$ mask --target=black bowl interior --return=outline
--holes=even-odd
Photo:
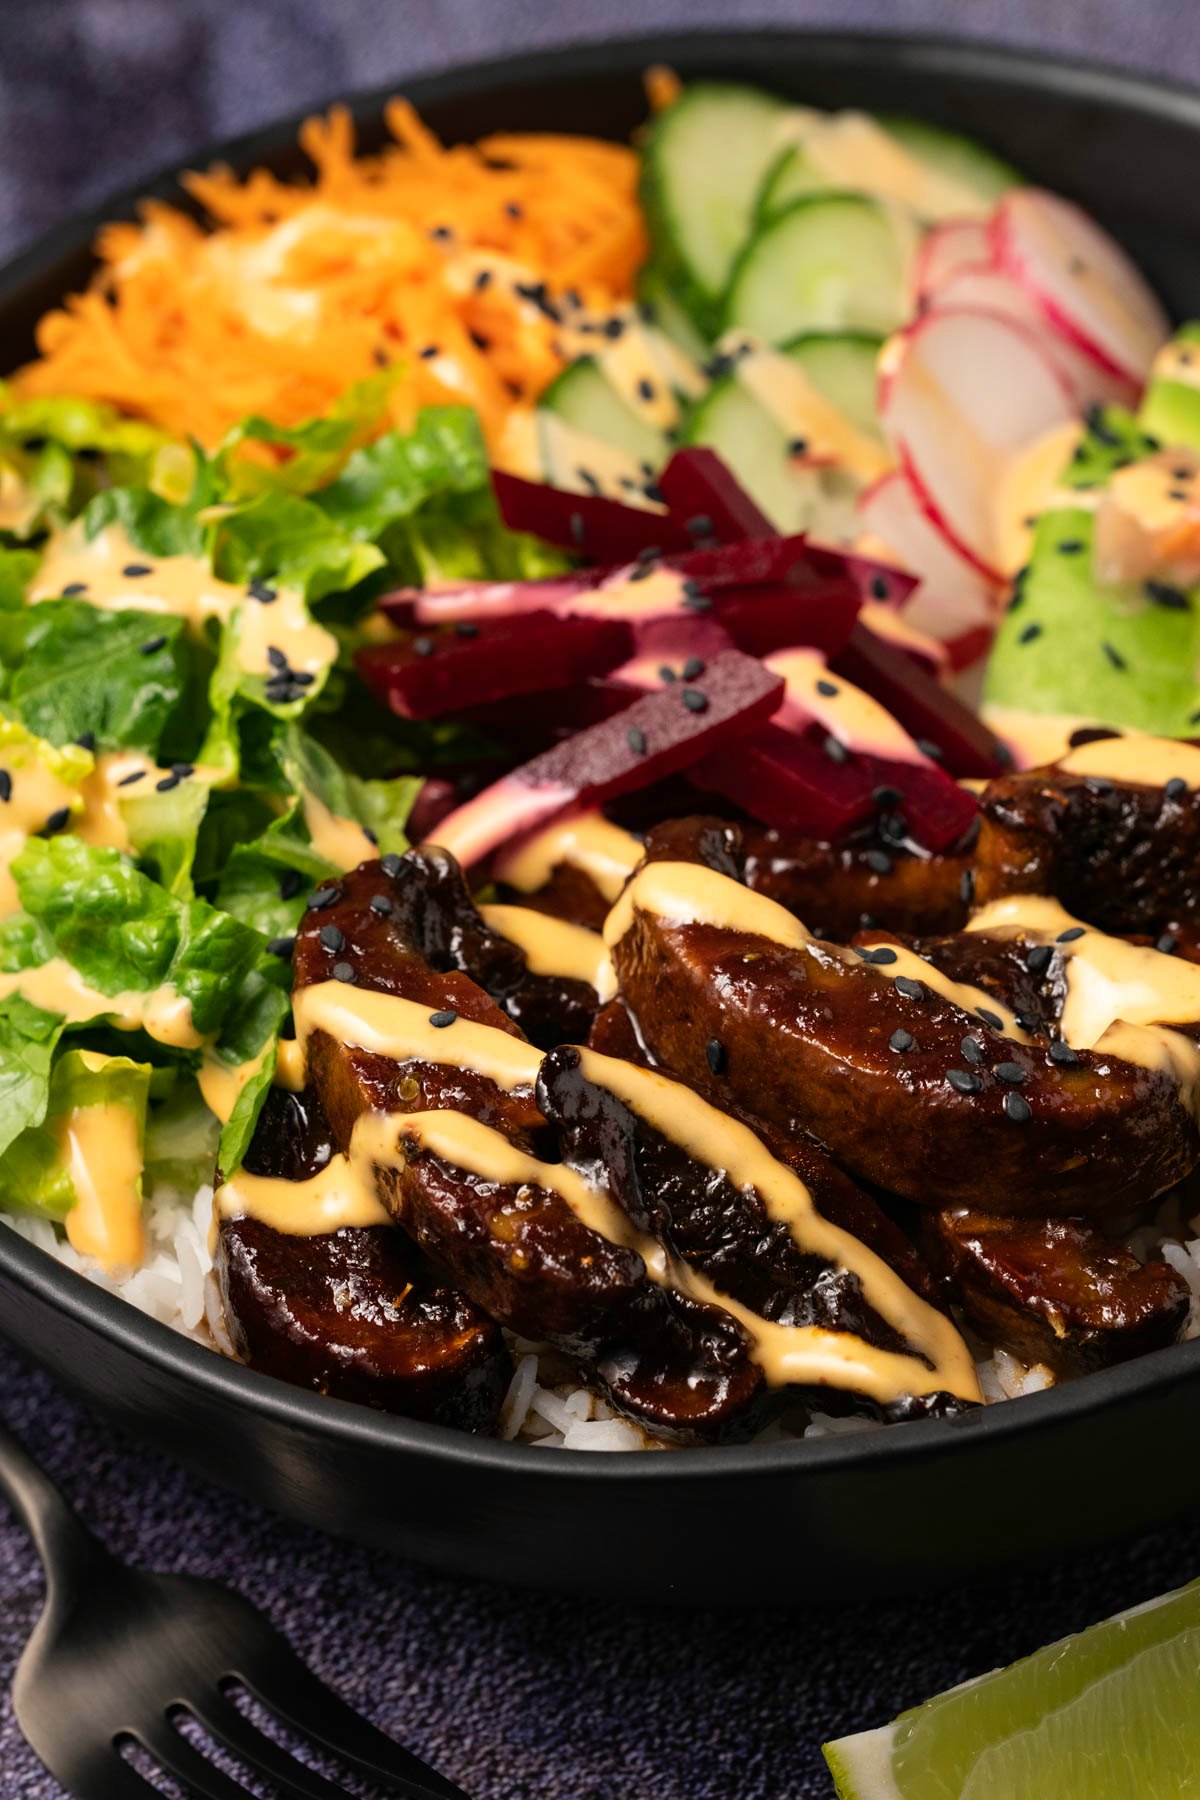
[[[854,1438],[643,1456],[579,1456],[488,1442],[321,1399],[216,1357],[80,1280],[6,1229],[0,1230],[0,1330],[104,1409],[217,1481],[298,1518],[448,1568],[510,1580],[707,1604],[917,1587],[1060,1552],[1147,1525],[1195,1504],[1200,1483],[1200,1341],[956,1422],[920,1422]],[[587,47],[446,73],[405,87],[431,124],[449,140],[512,128],[582,131],[626,139],[644,119],[641,70],[665,61],[687,76],[748,79],[805,102],[913,113],[976,134],[1039,181],[1079,199],[1129,245],[1177,317],[1200,310],[1200,244],[1193,197],[1200,191],[1200,97],[1115,73],[975,46],[888,37],[762,32],[660,39]],[[92,216],[66,223],[0,274],[0,329],[8,368],[28,356],[39,315],[89,278],[91,236],[102,219],[132,215],[138,195],[124,194]],[[193,157],[303,174],[292,120]],[[387,88],[352,101],[364,148],[381,143]],[[138,191],[183,202],[171,172]]]

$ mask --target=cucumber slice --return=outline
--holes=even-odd
[[[876,408],[877,366],[884,339],[868,332],[805,333],[785,344],[782,349],[793,360],[799,363],[822,395],[858,430],[880,442],[885,441]]]
[[[735,374],[719,379],[691,414],[680,434],[680,443],[707,446],[716,450],[735,478],[780,532],[790,533],[802,529],[809,509],[811,485],[789,461],[786,432],[741,385]]]
[[[649,464],[652,471],[659,469],[669,452],[666,433],[643,420],[620,398],[594,357],[583,357],[568,366],[540,396],[538,411],[555,414],[565,425],[626,453],[633,460]]]
[[[925,121],[904,117],[884,116],[879,121],[902,146],[930,169],[972,190],[988,208],[1010,187],[1022,185],[1024,179],[1018,170],[970,138]]]
[[[758,224],[766,223],[788,208],[796,200],[817,193],[829,191],[830,183],[807,157],[802,145],[796,144],[785,149],[768,170],[759,194],[756,212]]]
[[[674,294],[669,278],[661,267],[653,263],[647,263],[637,277],[637,294],[639,303],[650,323],[657,327],[665,337],[685,354],[700,362],[707,361],[710,352],[708,341],[703,337]]]
[[[641,196],[657,261],[669,274],[681,305],[700,330],[711,330],[719,311],[719,299],[737,255],[750,232],[763,173],[775,159],[791,110],[783,100],[750,87],[701,82],[687,87],[677,102],[655,118],[643,146]]]
[[[813,196],[796,202],[753,236],[734,269],[724,309],[726,327],[740,327],[770,342],[786,341],[803,331],[851,329],[886,334],[898,328],[907,317],[907,273],[916,237],[915,228],[896,211],[859,194]]]

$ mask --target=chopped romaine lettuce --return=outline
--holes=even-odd
[[[110,1057],[72,1048],[63,1052],[53,1064],[44,1114],[8,1145],[0,1162],[0,1180],[7,1205],[62,1221],[78,1200],[64,1154],[62,1122],[74,1110],[103,1105],[121,1107],[132,1115],[140,1141],[144,1135],[151,1069],[126,1057]]]
[[[0,1000],[0,1155],[22,1134],[43,1120],[48,1106],[53,1057],[63,1030],[63,1019],[28,1002],[17,992]]]

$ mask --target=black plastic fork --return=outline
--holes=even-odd
[[[151,1800],[158,1791],[121,1752],[132,1741],[192,1795],[204,1800],[247,1800],[250,1790],[218,1767],[177,1728],[189,1717],[251,1775],[272,1785],[282,1800],[339,1800],[347,1790],[309,1768],[254,1724],[228,1695],[238,1684],[310,1747],[316,1746],[384,1792],[412,1800],[468,1800],[461,1790],[365,1720],[318,1681],[256,1609],[236,1593],[211,1580],[138,1571],[119,1563],[84,1527],[48,1477],[0,1421],[0,1485],[34,1540],[48,1577],[45,1608],[17,1668],[13,1697],[18,1724],[45,1766],[77,1800]]]

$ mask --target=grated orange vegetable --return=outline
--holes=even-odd
[[[183,177],[212,224],[206,229],[177,209],[147,201],[137,223],[109,224],[97,237],[98,272],[90,288],[44,316],[37,330],[39,357],[14,376],[20,397],[72,394],[98,399],[208,445],[250,411],[287,426],[326,410],[350,383],[393,365],[397,371],[384,424],[408,424],[421,404],[463,402],[475,406],[494,449],[513,411],[527,409],[565,362],[545,300],[602,312],[627,299],[647,247],[637,196],[637,158],[630,148],[594,139],[550,134],[497,134],[470,145],[444,146],[401,98],[392,100],[385,115],[392,142],[376,155],[357,156],[352,118],[342,106],[304,123],[299,140],[315,169],[311,181],[287,184],[261,168],[242,179],[223,166]]]

